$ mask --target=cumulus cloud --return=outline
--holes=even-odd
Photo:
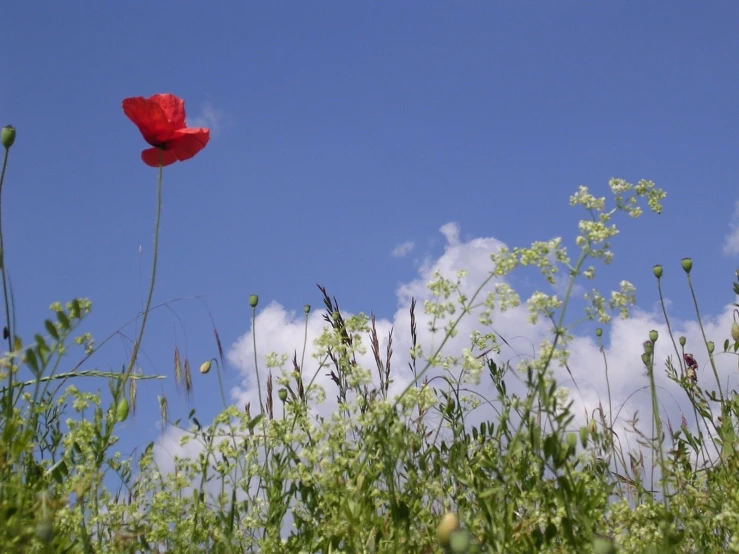
[[[410,253],[414,248],[416,244],[412,241],[405,241],[394,248],[392,252],[392,256],[400,258],[404,257]]]
[[[615,319],[605,330],[603,347],[585,330],[575,336],[569,348],[571,354],[568,367],[552,367],[558,383],[567,388],[574,403],[575,427],[580,426],[601,407],[609,418],[609,402],[623,447],[638,448],[635,435],[628,436],[629,420],[638,414],[641,429],[651,435],[651,400],[645,366],[641,360],[644,342],[653,328],[660,336],[655,347],[655,379],[659,394],[662,416],[677,430],[684,415],[695,430],[692,407],[683,390],[666,377],[663,364],[669,356],[678,368],[682,353],[675,350],[660,310],[650,310],[635,309],[630,320]],[[463,242],[458,224],[448,223],[439,230],[446,240],[444,253],[420,267],[417,277],[397,288],[398,310],[376,321],[381,353],[386,350],[388,333],[393,329],[392,394],[400,393],[414,378],[409,368],[411,341],[409,309],[413,298],[417,303],[416,316],[419,341],[426,355],[434,352],[443,339],[443,333],[429,332],[431,317],[423,312],[424,300],[435,300],[427,285],[437,271],[455,281],[458,269],[468,272],[459,290],[470,298],[494,268],[489,256],[505,245],[493,237],[482,237]],[[302,311],[292,311],[274,301],[256,316],[260,380],[263,388],[268,376],[263,356],[273,352],[305,358],[303,373],[305,382],[313,379],[326,390],[326,403],[314,408],[325,417],[334,413],[337,407],[336,388],[328,374],[329,370],[312,357],[313,343],[327,324],[317,309],[306,319]],[[515,367],[520,360],[534,358],[541,341],[552,337],[550,324],[543,321],[531,325],[525,305],[494,312],[492,328],[501,338],[501,352],[494,357],[499,365],[509,362]],[[252,333],[248,329],[228,350],[228,360],[241,374],[241,382],[229,392],[236,406],[259,405]],[[687,337],[687,350],[694,354],[700,365],[698,380],[705,388],[714,389],[716,384],[703,343],[702,334],[696,321],[671,320],[673,335]],[[457,335],[445,343],[442,354],[459,356],[463,349],[470,347],[469,338],[473,331],[489,332],[473,313],[460,320]],[[718,315],[704,319],[703,326],[709,339],[721,346],[731,327],[733,306],[727,305]],[[735,356],[717,354],[716,363],[723,385],[736,386],[737,376]],[[468,424],[497,419],[493,406],[485,404],[469,414]],[[467,387],[492,401],[497,395],[484,370],[480,383]],[[525,387],[519,375],[512,371],[505,379],[509,393],[522,393]],[[357,358],[360,365],[369,368],[376,366],[370,350]],[[503,280],[492,279],[481,291],[481,299]],[[445,370],[433,367],[427,376],[442,375]],[[176,448],[176,440],[168,438],[167,448]],[[451,369],[456,378],[461,370]],[[276,401],[275,412],[282,407]]]
[[[725,237],[723,251],[725,255],[734,255],[739,254],[739,200],[735,204],[735,208],[731,223],[730,224],[730,232]]]

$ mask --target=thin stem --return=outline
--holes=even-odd
[[[688,282],[695,308],[697,319],[702,335],[704,342],[707,348],[708,339],[707,339],[700,315],[697,300],[689,273],[687,275]],[[721,405],[724,406],[724,398],[716,366],[714,360],[712,352],[709,352],[709,360],[713,370],[717,385],[720,399],[721,399]]]
[[[676,343],[671,327],[667,313],[662,291],[661,286],[661,281],[658,277],[657,281],[660,304],[662,308],[665,320],[666,325],[672,342],[675,350],[676,356],[682,372],[684,372],[683,363],[682,357]]]
[[[130,375],[134,368],[144,332],[153,295],[155,284],[157,271],[158,249],[159,234],[162,204],[162,188],[163,177],[162,154],[160,149],[159,156],[159,168],[157,190],[157,207],[154,236],[152,271],[148,295],[143,313],[142,322],[137,339],[134,344],[132,355],[126,372],[126,376]]]
[[[264,412],[264,408],[262,398],[260,379],[258,365],[258,361],[256,339],[256,307],[252,307],[252,330],[253,344],[255,364],[255,370],[257,382],[258,394],[260,406],[260,413],[263,414]]]
[[[9,148],[5,147],[2,168],[0,175],[0,269],[2,280],[3,293],[5,308],[5,317],[7,329],[8,351],[11,354],[13,350],[13,340],[14,336],[13,332],[7,283],[7,279],[5,263],[5,255],[4,242],[2,230],[2,207],[1,196],[8,159],[9,153]],[[12,364],[8,371],[8,394],[6,398],[6,419],[10,419],[13,402],[13,371]]]

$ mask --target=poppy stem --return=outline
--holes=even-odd
[[[7,279],[5,263],[5,257],[4,242],[1,223],[2,219],[1,202],[1,194],[8,160],[9,148],[5,147],[2,168],[0,175],[0,271],[2,278],[3,295],[5,307],[5,317],[7,332],[8,348],[9,356],[12,356],[14,338],[11,318],[11,314],[9,298],[7,287]],[[13,377],[14,373],[12,367],[8,370],[8,395],[4,398],[7,402],[6,406],[7,411],[5,416],[9,418],[13,404]]]
[[[154,236],[153,255],[152,270],[149,291],[145,306],[143,312],[142,322],[137,339],[134,344],[132,355],[126,373],[126,377],[130,375],[134,368],[140,346],[142,340],[149,311],[151,304],[156,278],[157,269],[158,251],[159,232],[161,216],[162,200],[163,165],[162,164],[162,152],[160,149],[159,154],[159,168],[157,190],[157,207]]]

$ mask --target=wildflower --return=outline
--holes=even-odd
[[[123,111],[139,129],[146,141],[154,147],[143,151],[141,157],[145,164],[154,167],[166,166],[178,161],[183,161],[191,158],[206,146],[210,137],[210,131],[206,128],[186,128],[184,101],[173,94],[156,94],[147,99],[143,97],[136,97],[126,98],[122,103]]]
[[[697,375],[696,371],[698,368],[698,364],[692,354],[688,353],[683,354],[684,359],[687,369],[687,377],[694,382],[697,382]]]

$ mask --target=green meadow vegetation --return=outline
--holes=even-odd
[[[0,552],[7,553],[280,553],[655,553],[739,552],[739,455],[736,451],[739,396],[721,384],[713,357],[739,350],[739,324],[725,334],[690,348],[709,360],[711,371],[702,371],[700,383],[683,337],[648,334],[642,346],[643,384],[651,393],[652,411],[629,425],[639,439],[637,448],[628,448],[610,393],[582,424],[576,422],[575,405],[554,379],[554,370],[567,364],[575,324],[586,320],[606,327],[613,317],[628,318],[635,301],[635,288],[626,281],[606,296],[593,288],[585,297],[585,313],[570,314],[575,284],[595,280],[598,265],[610,263],[617,221],[661,211],[665,192],[649,181],[610,180],[608,199],[580,186],[568,203],[584,213],[575,242],[578,251],[572,258],[559,238],[491,253],[489,276],[467,295],[466,274],[436,274],[428,286],[434,300],[409,308],[410,364],[393,365],[392,336],[379,336],[373,316],[345,314],[324,288],[325,328],[314,344],[295,345],[296,356],[259,351],[258,296],[250,297],[256,366],[264,366],[258,405],[230,406],[223,391],[224,353],[215,327],[214,357],[195,370],[219,382],[224,408],[211,423],[200,422],[194,410],[180,419],[171,414],[165,396],[157,398],[163,425],[181,428],[184,443],[197,444],[195,457],[175,457],[173,471],[163,471],[155,461],[153,443],[128,459],[116,451],[117,433],[139,403],[155,401],[136,394],[139,381],[166,377],[141,373],[136,363],[157,274],[154,258],[149,295],[130,358],[109,371],[86,369],[100,345],[82,328],[92,302],[81,298],[51,304],[51,315],[31,338],[17,335],[0,219],[0,259],[4,304],[3,354],[0,366]],[[552,336],[538,346],[537,354],[514,365],[497,357],[506,329],[492,329],[497,313],[526,304],[532,320],[549,322]],[[522,267],[539,268],[545,291],[557,279],[569,282],[563,297],[537,292],[524,301],[503,279]],[[665,371],[693,408],[677,427],[662,415],[655,373]],[[700,323],[690,259],[652,268],[661,299],[661,278],[686,278]],[[465,317],[477,322],[466,348],[450,356],[447,347]],[[186,392],[192,389],[191,363],[174,351],[174,378]],[[159,198],[161,208],[162,173],[170,143],[144,135],[158,150]],[[3,156],[0,196],[16,130],[2,129]],[[660,361],[653,354],[656,341],[669,341],[675,353]],[[77,386],[82,378],[103,384],[106,394],[82,392]],[[338,408],[328,417],[316,410],[329,395],[336,395]],[[470,388],[485,380],[496,393],[484,398]],[[399,394],[392,394],[391,383],[401,377],[411,383]],[[331,389],[316,384],[317,374],[330,374]],[[376,364],[364,368],[357,359],[368,351]],[[306,371],[305,356],[318,362],[318,372]],[[469,420],[479,409],[491,415],[482,422]],[[603,350],[603,376],[614,372]],[[158,152],[147,151],[148,165],[156,165]],[[727,296],[739,293],[739,282],[727,286]],[[416,325],[420,313],[431,325]],[[105,486],[112,476],[119,486]]]

